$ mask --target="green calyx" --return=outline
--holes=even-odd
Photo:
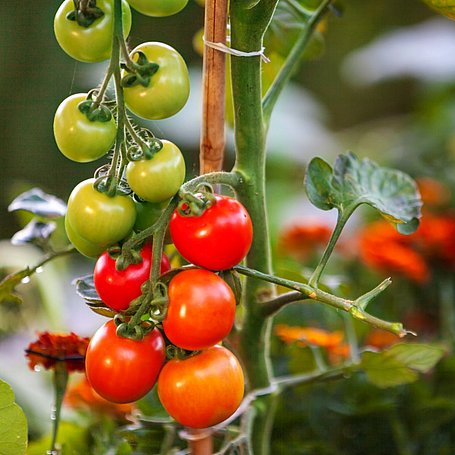
[[[100,122],[109,122],[112,118],[112,113],[109,108],[101,104],[99,104],[94,101],[90,99],[88,99],[78,104],[78,108],[81,113],[85,114],[88,119],[93,122],[97,121]]]
[[[151,77],[158,71],[159,67],[158,63],[149,62],[145,54],[141,51],[137,51],[135,54],[137,55],[137,62],[130,62],[129,67],[126,63],[121,65],[124,70],[128,72],[122,79],[121,83],[123,87],[131,87],[137,85],[141,85],[145,87],[149,86],[151,81]]]
[[[205,183],[198,186],[195,193],[187,191],[182,188],[180,189],[179,194],[180,201],[177,208],[178,212],[181,216],[190,216],[199,217],[210,207],[214,205],[216,201],[211,185]]]
[[[96,6],[96,0],[73,0],[74,2],[75,9],[71,11],[67,14],[66,18],[71,21],[76,21],[80,26],[84,27],[88,27],[93,24],[93,22],[104,15],[103,10]]]

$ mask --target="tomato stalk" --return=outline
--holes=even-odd
[[[271,273],[271,259],[265,196],[265,157],[266,131],[262,108],[261,56],[245,57],[232,56],[231,63],[232,86],[235,120],[236,170],[244,177],[244,184],[236,190],[240,201],[246,208],[252,218],[254,235],[252,246],[246,260],[247,266],[267,274]],[[239,332],[240,354],[250,389],[269,387],[271,379],[271,369],[268,343],[270,335],[271,321],[260,314],[260,301],[273,296],[275,291],[272,285],[252,277],[245,281],[243,302],[244,306],[244,320]],[[262,48],[263,35],[273,13],[276,3],[264,0],[247,10],[242,0],[233,0],[230,5],[231,29],[231,47],[246,52],[255,52]],[[270,447],[270,434],[275,399],[270,394],[256,399],[254,418],[252,418],[251,438],[253,453],[268,455]]]

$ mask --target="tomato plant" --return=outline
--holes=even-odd
[[[164,340],[158,329],[154,329],[145,335],[143,339],[139,341],[117,336],[116,331],[116,326],[113,320],[109,320],[97,330],[91,339],[86,354],[86,375],[90,383],[97,393],[107,400],[118,403],[132,402],[141,398],[151,390],[156,381],[165,359],[165,347]]]
[[[139,57],[138,52],[144,53],[149,62],[155,63],[159,65],[158,70],[151,77],[150,83],[146,86],[139,84],[124,88],[124,94],[126,106],[135,114],[146,119],[153,120],[163,119],[172,116],[182,109],[188,99],[190,90],[188,70],[185,62],[179,53],[169,45],[158,42],[146,42],[138,46],[131,51],[130,57],[133,61],[137,61]],[[126,75],[125,71],[122,75]]]
[[[195,265],[211,270],[223,270],[231,268],[239,263],[248,253],[252,240],[252,224],[249,214],[240,202],[233,198],[227,196],[215,195],[215,203],[204,211],[201,216],[184,216],[176,210],[172,216],[170,223],[170,233],[176,248],[185,259]]]
[[[128,2],[134,9],[143,14],[148,16],[159,17],[169,16],[177,13],[183,9],[189,1],[187,0],[128,0]]]
[[[70,226],[70,234],[76,235],[87,242],[94,245],[98,245],[104,249],[113,244],[125,238],[132,229],[134,225],[136,214],[134,203],[130,197],[121,195],[110,197],[105,194],[98,191],[93,187],[94,179],[87,179],[76,186],[71,193],[68,202],[68,207],[66,217],[67,226]]]
[[[156,203],[166,201],[176,194],[185,179],[185,163],[182,154],[177,146],[171,142],[166,140],[162,140],[163,147],[149,159],[142,159],[138,161],[132,161],[127,165],[126,176],[129,185],[134,192],[141,198],[146,201]]]
[[[114,142],[117,131],[115,121],[113,117],[108,121],[90,121],[87,116],[79,110],[78,104],[86,100],[87,94],[81,93],[72,95],[64,100],[59,106],[55,114],[53,124],[54,136],[58,147],[64,156],[76,162],[88,162],[96,160],[105,155],[111,148]]]
[[[218,424],[232,415],[237,409],[241,402],[244,392],[244,379],[242,369],[236,357],[228,350],[222,346],[216,345],[191,357],[182,360],[174,359],[167,362],[160,373],[158,380],[158,393],[161,402],[169,414],[179,423],[192,428],[203,428]]]
[[[116,311],[123,311],[127,309],[131,301],[141,295],[141,286],[150,276],[150,272],[152,261],[152,246],[147,242],[141,249],[142,262],[135,264],[130,264],[126,269],[119,271],[116,267],[116,261],[106,251],[97,259],[94,270],[94,284],[98,294],[103,302],[109,307]],[[166,255],[162,255],[160,274],[164,273],[170,269],[170,265],[169,260]]]
[[[79,61],[91,63],[105,60],[110,57],[112,46],[112,38],[114,19],[113,13],[114,5],[114,0],[97,0],[97,6],[101,9],[104,14],[88,26],[79,25],[77,21],[66,18],[70,12],[74,10],[74,4],[73,0],[65,0],[58,9],[54,19],[54,30],[55,36],[61,48],[71,57]],[[123,30],[124,36],[128,36],[131,26],[131,13],[130,8],[126,0],[122,0]]]
[[[229,285],[213,272],[200,269],[190,269],[179,273],[171,279],[168,290],[169,298],[169,303],[166,317],[163,321],[163,328],[166,335],[173,344],[186,350],[199,350],[208,348],[219,342],[229,334],[234,323],[236,304],[235,297]]]

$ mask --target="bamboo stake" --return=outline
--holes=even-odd
[[[225,142],[224,116],[225,112],[225,54],[206,45],[204,49],[202,86],[203,84],[203,101],[202,124],[200,144],[200,174],[222,170]],[[227,14],[227,0],[207,0],[205,5],[204,36],[206,41],[226,44]]]

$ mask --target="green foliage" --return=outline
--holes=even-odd
[[[455,19],[455,1],[451,0],[423,0],[426,4],[439,13],[448,17],[452,19]]]
[[[8,207],[8,211],[24,210],[33,213],[34,215],[46,218],[57,218],[65,215],[66,211],[66,204],[58,198],[44,192],[38,188],[33,188],[15,198]]]
[[[445,353],[445,349],[439,345],[405,343],[401,343],[381,352],[363,352],[361,359],[360,368],[365,372],[368,379],[371,383],[381,388],[385,388],[413,382],[418,379],[418,373],[425,373],[432,369]]]
[[[25,454],[27,442],[27,424],[25,415],[20,407],[14,401],[14,393],[10,386],[5,382],[0,380],[0,455],[21,455]]]
[[[23,301],[21,296],[16,293],[16,286],[20,284],[22,280],[30,275],[30,269],[26,267],[26,269],[13,273],[5,277],[0,283],[0,303],[12,303],[21,304]]]
[[[306,190],[310,201],[317,207],[323,210],[338,209],[341,217],[348,217],[356,207],[362,204],[367,204],[377,209],[385,217],[396,223],[402,223],[408,226],[407,233],[417,228],[422,203],[415,182],[406,174],[398,170],[381,167],[369,159],[360,160],[354,154],[350,153],[346,155],[339,155],[333,168],[323,160],[317,157],[312,159],[308,166],[305,182]]]

